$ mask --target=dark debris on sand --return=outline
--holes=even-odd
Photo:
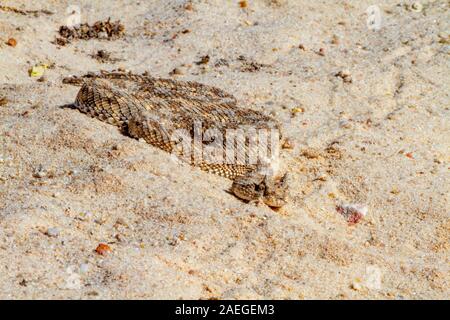
[[[122,59],[113,58],[109,52],[105,50],[99,50],[89,56],[101,63],[113,63],[121,60]]]
[[[71,41],[81,39],[81,40],[100,39],[113,40],[117,39],[121,37],[125,34],[125,29],[124,25],[120,23],[120,20],[113,22],[112,23],[109,17],[106,21],[98,21],[91,25],[84,23],[74,27],[62,26],[60,27],[59,32],[60,37],[56,37],[55,44],[64,46]]]
[[[0,5],[0,11],[8,12],[12,12],[18,14],[26,16],[27,15],[33,15],[36,17],[37,17],[41,14],[49,15],[53,15],[54,13],[48,10],[42,9],[44,10],[26,10],[15,8],[15,7]]]

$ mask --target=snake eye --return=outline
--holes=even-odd
[[[255,184],[255,191],[259,192],[264,193],[264,192],[266,188],[266,186],[264,182],[257,184]]]

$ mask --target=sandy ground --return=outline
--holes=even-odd
[[[449,299],[449,119],[450,93],[449,1],[425,1],[412,7],[410,1],[377,1],[381,20],[378,31],[367,23],[370,1],[249,0],[245,9],[235,1],[204,0],[184,1],[14,1],[0,3],[28,10],[49,9],[53,14],[23,14],[0,10],[0,98],[5,98],[0,110],[0,298],[89,299],[125,298],[222,299],[316,299]],[[236,95],[241,104],[272,115],[282,123],[284,134],[294,143],[294,150],[282,150],[283,169],[291,173],[290,202],[278,211],[246,204],[227,193],[230,181],[175,162],[167,154],[120,134],[116,128],[60,106],[74,101],[78,88],[60,83],[64,76],[121,67],[139,73],[148,71],[151,75],[212,84]],[[78,40],[64,46],[53,45],[59,26],[66,24],[74,2],[79,5],[81,22],[92,22],[110,17],[125,24],[126,36],[118,40]],[[359,203],[367,207],[368,213],[358,224],[350,226],[336,210],[337,204]],[[43,63],[50,66],[41,82],[29,75],[28,68]],[[102,48],[118,61],[101,63],[90,56]],[[101,242],[111,248],[104,256],[94,251]],[[206,64],[196,64],[206,54],[210,59]],[[16,39],[16,47],[6,44],[9,38]],[[179,75],[170,75],[176,67]]]

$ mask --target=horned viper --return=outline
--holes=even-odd
[[[120,72],[102,72],[64,78],[63,83],[81,86],[73,106],[82,112],[100,120],[119,127],[122,132],[137,139],[143,139],[151,145],[175,155],[186,162],[201,169],[234,180],[230,192],[241,199],[253,202],[262,202],[272,207],[281,207],[286,203],[287,189],[286,175],[277,178],[271,168],[278,151],[277,147],[281,138],[280,127],[276,120],[260,112],[238,106],[235,97],[218,88],[194,82],[155,78],[149,76]]]

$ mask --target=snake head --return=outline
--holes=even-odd
[[[250,174],[238,177],[234,180],[231,188],[231,192],[240,199],[252,202],[257,202],[261,201],[270,207],[277,208],[284,206],[287,202],[287,193],[288,189],[287,174],[277,180],[272,177],[258,173],[250,173]]]

